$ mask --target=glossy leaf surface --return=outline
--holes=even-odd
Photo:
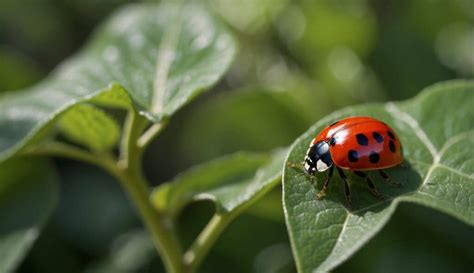
[[[365,180],[354,175],[349,175],[353,198],[353,207],[350,211],[346,206],[341,179],[336,174],[331,181],[327,195],[318,201],[315,194],[321,188],[325,173],[319,174],[315,177],[316,185],[312,185],[309,178],[301,174],[300,170],[289,167],[285,168],[283,181],[285,213],[294,255],[299,272],[326,272],[343,262],[355,252],[380,230],[392,215],[399,202],[416,202],[444,212],[474,226],[474,161],[472,157],[474,151],[474,83],[467,81],[453,81],[435,85],[426,89],[418,96],[405,102],[381,104],[372,104],[349,108],[334,113],[314,125],[294,143],[287,159],[288,163],[302,161],[309,143],[314,136],[326,126],[337,120],[350,116],[359,115],[376,117],[390,125],[398,134],[403,145],[405,161],[401,166],[386,170],[393,180],[402,183],[402,188],[394,187],[386,183],[375,173],[370,175],[386,200],[381,201],[370,195]]]
[[[235,51],[234,40],[224,25],[215,19],[202,6],[192,3],[183,4],[168,3],[159,5],[151,4],[139,4],[126,6],[115,13],[97,30],[90,42],[80,53],[61,64],[49,78],[27,90],[11,92],[0,97],[0,160],[4,160],[22,148],[42,130],[56,120],[58,116],[71,107],[81,102],[90,101],[103,105],[118,107],[135,107],[137,111],[153,122],[157,122],[170,116],[201,92],[209,88],[223,75],[233,58]]]

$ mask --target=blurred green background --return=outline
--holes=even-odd
[[[365,1],[277,0],[209,0],[204,2],[233,29],[239,42],[240,52],[226,77],[210,92],[196,100],[177,115],[163,134],[152,144],[145,157],[146,174],[155,185],[168,180],[186,168],[219,156],[240,150],[265,151],[290,144],[312,124],[325,115],[344,106],[375,101],[399,100],[413,97],[425,86],[439,81],[474,77],[474,2],[470,0]],[[61,194],[59,206],[44,232],[18,272],[163,272],[161,265],[133,210],[117,183],[97,168],[66,160],[55,160],[61,179]],[[116,8],[128,2],[121,0],[1,0],[0,5],[0,91],[20,89],[40,81],[59,63],[81,47],[97,25]],[[471,272],[474,268],[474,235],[471,228],[449,217],[422,207],[404,204],[381,233],[335,272]],[[281,191],[278,187],[233,223],[223,235],[204,263],[201,272],[295,272],[281,205]],[[204,202],[187,207],[180,220],[181,232],[185,244],[189,244],[210,217],[214,207],[209,203]]]

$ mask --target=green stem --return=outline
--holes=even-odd
[[[150,201],[150,194],[147,182],[142,171],[142,155],[143,149],[137,145],[137,141],[148,122],[132,109],[128,114],[124,129],[124,133],[121,146],[121,152],[120,159],[117,170],[114,174],[121,183],[123,187],[130,197],[139,211],[146,226],[150,233],[155,246],[163,261],[168,273],[178,273],[182,272],[182,265],[180,260],[182,252],[173,222],[169,216],[156,210]]]
[[[138,115],[135,110],[130,110],[127,115],[124,126],[123,131],[123,135],[121,140],[120,153],[120,164],[124,164],[123,168],[124,167],[130,167],[129,164],[134,164],[134,168],[138,169],[141,168],[142,149],[138,149],[136,142],[142,132],[148,123],[146,119]]]
[[[195,272],[204,258],[205,258],[211,248],[224,230],[235,217],[236,214],[232,213],[230,214],[215,214],[208,223],[204,229],[199,235],[191,246],[186,252],[183,257],[184,272],[189,273]]]
[[[168,123],[168,119],[163,119],[161,122],[153,125],[143,133],[143,135],[137,140],[137,144],[140,149],[145,149],[156,136],[158,134],[166,127]]]
[[[101,154],[94,154],[88,151],[63,143],[55,142],[40,146],[36,148],[25,151],[24,154],[33,155],[41,155],[58,156],[72,159],[92,164],[101,167],[117,179],[129,196],[139,212],[146,227],[150,233],[154,244],[162,259],[168,273],[183,273],[183,267],[181,259],[183,253],[176,232],[172,218],[168,215],[156,210],[150,201],[150,194],[147,182],[142,172],[142,155],[143,149],[137,145],[137,140],[148,122],[147,120],[137,114],[134,110],[130,110],[125,123],[121,145],[120,156],[120,160],[117,160],[107,153]]]
[[[175,232],[175,228],[170,217],[157,211],[152,205],[149,199],[149,191],[147,183],[138,172],[133,172],[129,169],[122,170],[118,169],[114,174],[130,197],[138,210],[145,225],[151,235],[152,240],[165,265],[168,273],[182,273],[180,257],[182,256],[182,252],[178,238]]]
[[[105,167],[104,165],[110,164],[110,161],[113,161],[110,155],[104,154],[94,155],[89,152],[84,150],[64,143],[56,142],[52,142],[30,149],[26,150],[23,154],[28,155],[51,156],[56,156],[71,159],[88,163],[94,165]]]

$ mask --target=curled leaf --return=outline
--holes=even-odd
[[[208,13],[204,7],[195,3],[164,3],[159,5],[153,4],[139,4],[129,5],[114,13],[99,29],[88,44],[80,53],[61,64],[48,79],[26,90],[7,93],[0,98],[0,162],[12,156],[27,144],[42,130],[55,121],[58,116],[76,104],[89,101],[102,105],[125,108],[133,107],[152,122],[158,122],[172,115],[195,97],[218,81],[230,64],[235,54],[235,44],[233,38],[224,25]]]

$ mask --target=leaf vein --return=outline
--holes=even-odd
[[[444,164],[440,163],[441,159],[441,157],[448,149],[450,147],[456,143],[461,140],[471,132],[472,131],[466,131],[468,132],[463,132],[456,135],[448,139],[444,144],[439,153],[438,152],[434,158],[434,160],[433,165],[430,167],[423,181],[418,190],[420,190],[425,186],[433,172],[437,167],[442,166],[445,168],[457,173],[464,177],[468,177],[469,178],[470,176],[466,174],[456,170],[451,167]]]
[[[445,169],[457,174],[458,175],[471,180],[474,180],[474,174],[469,175],[469,174],[462,172],[451,167],[447,165],[440,163],[435,166],[436,169],[436,167]]]
[[[169,69],[175,57],[174,58],[175,53],[174,50],[177,46],[181,29],[182,22],[179,18],[181,17],[177,15],[177,22],[175,23],[164,33],[162,42],[159,48],[159,51],[156,63],[156,71],[154,83],[154,92],[152,101],[151,112],[158,114],[162,111],[164,105],[163,100],[165,95]],[[177,11],[181,13],[181,10]]]
[[[339,245],[341,241],[342,243],[342,236],[344,233],[347,227],[347,225],[349,221],[350,213],[347,212],[346,215],[346,217],[343,223],[340,231],[336,238],[338,238],[337,239],[331,249],[331,252],[325,257],[330,257],[334,254],[335,248],[336,250],[338,243]]]
[[[386,106],[386,110],[391,114],[394,119],[400,120],[410,126],[421,141],[427,148],[433,157],[434,160],[439,154],[436,148],[432,142],[424,131],[419,125],[418,121],[411,116],[407,113],[402,111],[393,103],[388,103]]]

